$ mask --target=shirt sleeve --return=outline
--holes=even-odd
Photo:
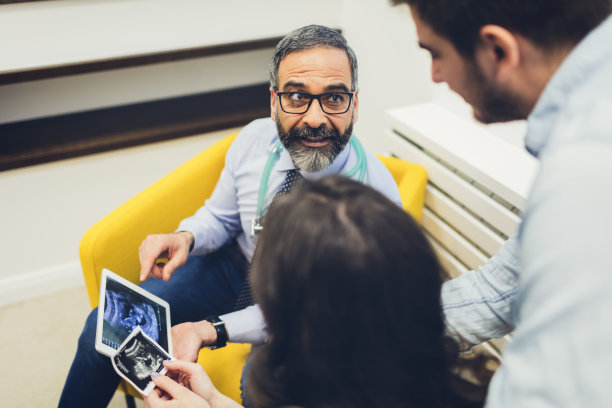
[[[221,173],[220,178],[211,196],[199,210],[194,215],[183,220],[177,230],[191,232],[194,237],[194,246],[192,250],[192,254],[210,252],[220,247],[231,238],[235,236],[241,231],[240,214],[238,204],[236,185],[234,174],[234,166],[240,162],[242,152],[240,134],[228,151],[225,161],[225,166]]]
[[[241,310],[220,316],[220,318],[225,324],[228,335],[228,341],[236,343],[243,343],[260,344],[268,341],[268,335],[266,331],[266,324],[262,312],[258,305],[253,305]]]
[[[490,258],[483,266],[444,283],[441,296],[447,327],[447,332],[457,340],[465,349],[490,339],[502,337],[512,331],[515,326],[515,319],[513,315],[512,304],[518,288],[518,277],[517,236],[513,234],[500,249],[497,254]]]
[[[367,151],[366,150],[367,164],[367,176],[365,182],[368,185],[377,190],[384,195],[390,200],[395,203],[400,207],[403,205],[399,191],[398,186],[393,177],[385,165],[374,155]]]

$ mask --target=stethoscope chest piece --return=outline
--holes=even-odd
[[[258,233],[263,230],[263,226],[261,223],[261,219],[258,217],[257,217],[253,219],[251,223],[251,227],[250,234],[251,232],[251,237],[253,237]]]

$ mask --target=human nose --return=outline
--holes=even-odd
[[[304,115],[304,122],[313,128],[317,128],[325,122],[325,113],[323,112],[320,99],[312,99],[310,107]]]

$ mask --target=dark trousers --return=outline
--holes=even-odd
[[[198,256],[190,256],[186,264],[176,270],[168,282],[151,278],[139,285],[148,291],[167,301],[170,305],[172,325],[203,320],[207,316],[228,313],[234,310],[236,299],[243,285],[249,265],[236,243],[231,243],[212,253]],[[97,352],[94,348],[97,319],[97,307],[88,316],[82,333],[78,341],[78,348],[67,378],[59,403],[59,407],[106,407],[112,398],[120,380],[112,366],[110,358]]]

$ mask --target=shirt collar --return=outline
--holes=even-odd
[[[584,38],[569,54],[547,84],[528,119],[528,125],[525,140],[525,146],[530,153],[537,157],[550,139],[552,132],[564,105],[574,91],[582,85],[600,65],[602,61],[612,57],[612,44],[610,40],[612,36],[612,17],[609,17]]]

